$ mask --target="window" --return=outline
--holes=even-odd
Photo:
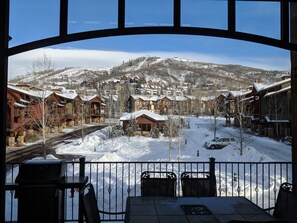
[[[151,125],[149,124],[139,124],[139,127],[141,131],[150,131],[151,129]]]

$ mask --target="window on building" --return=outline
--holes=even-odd
[[[141,131],[150,131],[151,129],[151,125],[149,124],[139,124],[139,127]]]

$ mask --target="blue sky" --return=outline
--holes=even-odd
[[[17,55],[10,58],[9,75],[10,77],[25,73],[34,61],[44,53],[51,58],[56,68],[75,66],[86,67],[108,67],[139,56],[181,57],[206,62],[234,64],[239,64],[267,69],[273,69],[290,70],[289,52],[288,51],[249,42],[213,37],[181,35],[139,35],[136,36],[111,37],[68,43]],[[24,0],[20,1],[11,0],[10,34],[13,38],[10,42],[10,47],[44,38],[58,35],[59,11],[59,0]],[[116,9],[118,0],[69,0],[69,6],[68,27],[69,33],[117,27],[117,13]],[[246,1],[237,3],[237,15],[236,22],[238,31],[268,36],[274,38],[279,38],[280,33],[279,16],[279,4],[274,2],[253,2]],[[227,0],[181,0],[181,22],[183,26],[227,29]],[[172,16],[173,0],[126,0],[126,27],[149,26],[158,26],[162,25],[169,26],[173,24]]]

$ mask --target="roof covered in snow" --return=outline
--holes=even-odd
[[[290,86],[283,88],[277,91],[270,92],[264,95],[264,97],[268,97],[274,95],[284,92],[289,91],[291,88],[291,86]]]
[[[213,96],[203,96],[205,97],[201,97],[201,101],[211,101],[215,99],[217,97]]]
[[[129,120],[132,118],[137,118],[143,115],[147,116],[151,118],[156,121],[163,121],[167,120],[167,116],[163,116],[147,110],[141,110],[134,112],[121,117],[120,120],[120,121],[124,121]]]
[[[55,93],[59,96],[67,99],[73,99],[78,96],[77,92],[74,90],[66,90],[61,93]]]
[[[290,78],[277,82],[271,84],[255,83],[254,82],[254,87],[258,92],[264,90],[275,87],[279,85],[286,84],[284,83],[289,83],[291,80],[291,78]]]
[[[23,94],[31,96],[37,98],[46,98],[52,94],[54,93],[51,91],[46,90],[42,91],[28,91],[14,86],[9,84],[7,87],[7,88],[20,93]]]

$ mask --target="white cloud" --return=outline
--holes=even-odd
[[[288,70],[290,67],[290,61],[286,58],[249,58],[241,57],[233,58],[219,55],[203,54],[188,52],[162,52],[154,51],[140,52],[108,51],[77,49],[65,49],[43,48],[12,56],[9,60],[9,78],[26,74],[34,61],[43,56],[44,54],[49,57],[54,65],[54,69],[64,68],[65,67],[100,68],[108,68],[120,64],[124,61],[128,61],[130,59],[134,59],[143,56],[158,56],[162,58],[169,58],[176,57],[205,62],[223,64],[238,64],[272,70]]]
[[[83,23],[88,24],[96,24],[94,25],[98,24],[101,24],[101,21],[86,21]]]

